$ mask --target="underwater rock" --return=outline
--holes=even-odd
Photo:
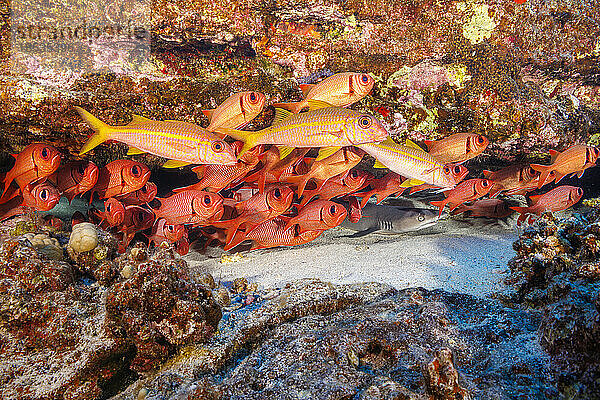
[[[600,392],[600,386],[596,378],[600,370],[600,315],[596,304],[600,286],[600,249],[597,244],[600,239],[600,222],[597,207],[584,214],[575,214],[570,218],[559,220],[548,214],[526,229],[513,246],[518,255],[509,262],[511,273],[507,279],[510,289],[502,293],[503,300],[511,304],[521,304],[544,311],[540,327],[540,343],[551,356],[555,374],[562,392],[576,394],[578,398],[589,398]]]
[[[56,238],[51,238],[48,234],[44,233],[40,233],[36,234],[32,233],[29,233],[22,236],[28,239],[34,248],[39,252],[49,258],[55,260],[61,260],[63,257],[63,250],[59,242]]]
[[[131,364],[131,368],[136,371],[145,372],[155,368],[173,354],[178,346],[205,341],[215,332],[221,316],[220,306],[213,300],[210,290],[204,286],[189,279],[185,271],[185,261],[164,254],[168,251],[159,251],[156,256],[145,262],[138,264],[136,272],[129,278],[110,287],[107,294],[105,328],[108,335],[118,341],[134,345],[137,353]]]
[[[74,226],[67,247],[67,253],[79,271],[90,276],[96,280],[102,285],[107,286],[115,280],[119,273],[118,266],[112,260],[118,248],[118,243],[114,236],[109,233],[90,223],[81,223]]]
[[[91,251],[96,248],[99,242],[97,229],[95,225],[91,223],[84,222],[73,226],[69,241],[69,245],[72,251],[76,253],[82,253]]]
[[[508,309],[497,303],[468,296],[420,289],[408,289],[399,292],[388,286],[374,283],[345,285],[334,285],[316,280],[308,279],[290,283],[267,301],[258,290],[260,301],[224,313],[217,333],[205,344],[184,347],[165,367],[130,386],[116,399],[135,399],[142,388],[147,396],[154,398],[247,399],[307,398],[314,399],[406,399],[507,398],[518,396],[525,398],[552,397],[557,392],[544,378],[547,362],[537,343],[535,330],[539,322],[539,313]]]

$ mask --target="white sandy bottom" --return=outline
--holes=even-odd
[[[373,234],[358,238],[349,238],[353,231],[341,228],[330,230],[314,241],[300,246],[260,250],[241,253],[242,257],[229,262],[221,262],[222,248],[209,248],[205,255],[193,250],[185,258],[193,274],[208,272],[218,280],[227,281],[243,277],[264,287],[280,287],[293,280],[304,278],[316,278],[334,283],[350,283],[374,281],[387,283],[399,289],[410,287],[421,287],[484,296],[501,289],[508,261],[516,255],[511,245],[517,238],[516,231],[501,227],[497,224],[486,225],[479,221],[466,224],[455,221],[444,221],[420,234],[411,234],[392,236]]]

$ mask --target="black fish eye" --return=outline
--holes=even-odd
[[[106,206],[106,211],[109,212],[111,212],[112,206],[113,205],[109,204]]]
[[[364,116],[359,119],[359,124],[361,128],[365,129],[370,127],[372,123],[372,122],[371,118],[367,116]]]
[[[489,186],[488,185],[488,181],[487,180],[483,180],[482,182],[482,186],[485,187]]]
[[[460,175],[461,170],[460,166],[455,166],[454,169],[454,173],[458,175],[459,173]]]
[[[336,206],[334,205],[333,204],[330,208],[330,211],[329,209],[331,215],[335,214],[336,210]]]
[[[218,141],[216,142],[214,142],[212,147],[215,152],[221,152],[224,148],[224,146],[222,142]]]
[[[351,177],[353,178],[357,178],[358,176],[358,172],[354,170],[354,171],[351,172]]]
[[[477,140],[479,144],[483,144],[485,140],[484,140],[483,136],[479,135]]]
[[[577,191],[578,196],[582,196],[583,194],[583,190],[580,188],[578,188]]]
[[[166,228],[167,230],[172,232],[174,229],[173,225],[167,225]]]
[[[533,168],[529,167],[528,171],[530,175],[535,175],[536,172]]]
[[[369,82],[369,77],[365,74],[364,73],[361,77],[361,81],[366,84],[367,83]]]
[[[141,170],[138,165],[134,165],[131,170],[133,175],[136,177],[140,176],[141,174]]]
[[[251,102],[255,102],[257,99],[257,97],[255,93],[253,91],[250,95],[250,100]]]
[[[211,200],[209,195],[205,195],[204,198],[204,203],[205,205],[209,205],[211,204]]]
[[[274,190],[274,194],[275,198],[280,198],[281,196],[281,192],[279,188],[277,188]]]
[[[443,170],[445,171],[443,172],[447,174],[450,173],[450,168],[447,166],[445,166]]]
[[[40,193],[40,197],[42,200],[46,200],[48,198],[49,194],[48,190],[47,189],[43,189]]]
[[[44,147],[41,152],[42,157],[45,159],[47,159],[49,156],[49,149],[46,147]]]
[[[418,217],[418,221],[421,222],[423,222],[425,218],[423,215],[419,215]]]

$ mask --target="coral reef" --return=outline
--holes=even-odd
[[[559,220],[548,214],[524,231],[520,238],[514,245],[518,255],[509,262],[511,273],[507,281],[512,287],[502,294],[504,300],[512,304],[522,304],[544,312],[540,328],[540,343],[551,356],[557,381],[562,392],[576,398],[591,398],[600,391],[597,379],[600,368],[600,317],[597,301],[600,290],[600,249],[599,245],[600,225],[598,208],[585,214],[576,214],[569,219]]]

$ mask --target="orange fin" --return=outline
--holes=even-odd
[[[299,87],[301,90],[304,96],[305,97],[306,97],[308,93],[314,86],[314,84],[300,84]]]
[[[554,163],[558,155],[561,153],[553,149],[550,149],[549,151],[551,158],[551,163]]]
[[[487,170],[483,170],[482,172],[484,176],[484,177],[489,179],[490,177],[493,173],[492,171]]]
[[[209,119],[209,123],[212,118],[213,112],[214,114],[214,109],[210,109],[208,110],[202,110],[202,113]]]

